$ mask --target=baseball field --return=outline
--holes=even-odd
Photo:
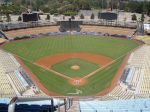
[[[122,68],[122,64],[125,60],[128,53],[135,48],[139,46],[139,44],[132,40],[123,39],[92,36],[71,35],[65,36],[54,36],[39,38],[25,40],[12,42],[4,45],[3,48],[5,50],[16,55],[19,59],[22,65],[27,71],[32,80],[37,84],[39,88],[43,90],[46,94],[53,95],[63,95],[68,96],[73,95],[78,96],[96,95],[102,93],[110,88],[113,83],[116,83],[119,77],[121,72],[118,71]]]

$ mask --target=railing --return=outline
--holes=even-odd
[[[19,29],[30,28],[38,27],[49,26],[57,25],[57,23],[56,22],[44,21],[37,22],[39,21],[35,22],[12,22],[0,23],[0,30],[6,31]]]
[[[120,96],[114,95],[110,95],[108,94],[104,96],[50,96],[44,95],[38,96],[34,95],[30,95],[18,96],[21,98],[32,98],[45,97],[49,97],[62,99],[67,98],[73,98],[74,100],[75,101],[84,100],[82,101],[86,100],[84,101],[89,100],[95,100],[96,99],[100,101],[114,100],[118,100],[122,99],[122,98],[121,94]],[[148,94],[141,94],[127,95],[127,96],[131,97],[127,99],[137,99],[146,98],[150,98],[150,93]],[[0,93],[0,99],[3,98],[11,98],[16,97],[16,95],[8,94],[4,94]]]
[[[95,20],[83,20],[83,25],[90,25],[103,26],[109,26],[116,27],[127,28],[136,29],[137,27],[137,23],[125,22],[127,23],[125,23],[121,21],[109,21]]]
[[[30,102],[36,102],[35,105],[37,106],[46,105],[44,104],[49,105],[49,108],[46,110],[50,110],[47,112],[51,111],[49,112],[55,112],[53,111],[57,110],[57,112],[62,112],[60,111],[63,110],[63,112],[67,112],[67,110],[69,110],[73,103],[73,99],[71,98],[60,98],[62,99],[58,98],[60,99],[56,98],[58,99],[55,98],[55,99],[51,97],[44,97],[40,96],[42,97],[27,97],[29,98],[21,97],[14,97],[9,99],[4,99],[0,99],[2,102],[4,102],[4,100],[5,100],[6,106],[8,106],[8,110],[7,108],[6,111],[11,112],[15,112],[15,107],[18,105],[16,105],[17,103],[22,104],[24,104],[27,106],[30,106],[33,104],[30,105]],[[62,109],[60,110],[60,109],[63,105],[64,108]],[[42,103],[40,102],[41,100],[42,102]],[[45,110],[47,108],[46,106]],[[1,103],[3,104],[5,103]],[[26,104],[24,103],[28,103]]]
[[[33,22],[8,22],[2,23],[1,21],[0,26],[0,30],[6,31],[11,30],[19,29],[28,28],[40,27],[47,26],[51,26],[58,25],[58,23],[57,22],[43,21],[35,21]],[[111,21],[95,20],[80,20],[83,21],[83,25],[93,25],[106,26],[119,27],[123,28],[127,28],[136,29],[137,27],[137,23],[125,22],[127,23],[125,23],[121,21]]]
[[[37,35],[33,34],[34,35],[30,34],[32,35],[26,35],[15,37],[9,40],[12,41],[25,39],[36,38],[43,38],[49,36],[64,35],[92,35],[102,37],[106,37],[121,38],[132,39],[132,36],[124,35],[117,34],[113,34],[98,32],[48,32],[50,33],[45,33],[35,34]]]

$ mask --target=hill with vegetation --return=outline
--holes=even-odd
[[[124,10],[129,12],[133,12],[146,14],[150,16],[150,2],[146,1],[140,2],[130,1],[132,2],[120,2],[120,0],[112,0],[112,2],[108,2],[105,0],[4,0],[6,4],[0,6],[0,13],[5,15],[7,16],[9,22],[9,14],[21,14],[21,12],[26,11],[28,8],[34,10],[34,11],[38,11],[40,10],[46,13],[55,14],[61,14],[69,16],[73,16],[77,14],[78,14],[79,10],[83,10],[100,9],[98,10],[105,9],[109,9],[109,8],[113,9],[117,9]],[[11,2],[13,4],[7,4]]]

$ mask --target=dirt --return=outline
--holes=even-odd
[[[73,80],[69,80],[69,82],[71,85],[78,86],[82,86],[86,84],[87,80],[86,79],[76,78],[71,79]]]
[[[100,66],[104,66],[113,61],[112,60],[112,59],[108,57],[100,55],[98,55],[87,53],[67,53],[65,54],[59,54],[51,56],[44,57],[36,61],[35,64],[43,67],[46,69],[48,69],[49,67],[49,69],[54,65],[62,61],[72,58],[77,58],[89,61],[90,62],[98,64]],[[69,78],[69,82],[71,85],[78,86],[83,86],[85,84],[86,80],[86,78],[71,78],[70,80]],[[65,78],[66,76],[62,74],[60,75]],[[75,69],[78,69],[77,65],[76,67],[75,65]]]
[[[70,67],[72,70],[79,70],[80,68],[80,66],[76,65],[74,65]]]
[[[126,35],[130,35],[128,36],[132,35],[135,30],[136,29],[123,28],[115,27],[99,26],[83,25],[82,27],[81,25],[81,30],[82,28],[81,32],[100,32],[104,33],[117,34]],[[47,26],[45,27],[40,27],[32,28],[22,29],[7,31],[5,31],[5,33],[9,38],[13,38],[19,36],[27,35],[32,34],[38,34],[42,33],[55,32],[59,32],[59,26]]]
[[[116,27],[112,27],[108,26],[110,27],[104,26],[94,26],[88,25],[85,25],[81,26],[82,30],[80,31],[85,32],[99,32],[113,34],[130,35],[129,36],[133,34],[135,30],[135,29],[124,28]]]
[[[61,61],[63,61],[70,58],[78,58],[90,61],[91,62],[99,64],[100,66],[104,66],[112,61],[112,59],[108,57],[100,55],[96,55],[87,53],[67,53],[65,54],[59,54],[57,55],[44,57],[36,61],[35,63],[40,65],[41,66],[46,66],[44,67],[49,68],[53,65]],[[119,28],[113,27],[97,26],[93,26],[85,25],[80,27],[83,29],[80,31],[85,32],[98,32],[114,34],[118,34],[131,35],[135,30],[136,29]],[[60,26],[52,26],[48,27],[41,27],[24,29],[14,30],[5,32],[8,37],[13,38],[17,36],[21,36],[29,34],[35,34],[53,32],[58,32],[58,27]],[[50,96],[59,96],[59,94],[53,92],[46,89],[45,87],[39,80],[23,62],[17,56],[17,59],[21,65],[25,70],[31,78],[43,92]],[[96,95],[98,96],[102,96],[107,94],[114,89],[117,83],[117,82],[120,78],[124,68],[128,59],[129,54],[124,60],[114,78],[109,88],[108,88],[101,92]],[[74,85],[75,86],[82,86],[86,84],[87,82],[86,78],[74,78],[69,80],[70,84]]]
[[[23,68],[32,80],[43,92],[49,96],[59,96],[59,94],[53,92],[46,89],[45,87],[36,76],[37,75],[34,75],[31,71],[23,62],[19,57],[15,56],[15,57],[20,64],[22,68],[23,66]]]
[[[5,31],[5,33],[9,38],[13,38],[19,36],[27,35],[34,34],[46,33],[51,32],[58,32],[59,31],[59,27],[57,26],[49,26],[45,27],[40,27],[32,28],[22,29],[7,31]]]
[[[112,62],[113,60],[107,57],[101,55],[97,55],[86,53],[69,53],[65,54],[60,54],[52,56],[48,56],[40,59],[36,61],[36,64],[40,64],[48,67],[52,66],[52,65],[57,63],[66,59],[73,58],[81,58],[104,66],[107,65],[107,64]],[[111,81],[111,85],[107,88],[96,95],[97,96],[103,96],[109,93],[110,92],[116,87],[117,83],[121,76],[127,61],[129,57],[129,54],[128,54],[123,61],[112,82]],[[23,60],[20,60],[17,56],[17,59],[21,65],[25,70],[31,78],[43,92],[49,96],[61,96],[58,94],[53,92],[46,89],[45,87],[39,80],[30,70],[22,61]],[[82,86],[86,84],[87,82],[86,78],[73,78],[69,80],[69,82],[71,85],[78,86]]]
[[[50,68],[55,64],[56,64],[62,61],[73,58],[77,58],[89,61],[90,62],[95,63],[101,66],[103,66],[112,61],[112,59],[108,57],[102,55],[98,55],[87,53],[67,53],[63,54],[59,54],[51,56],[44,57],[40,59],[35,62],[36,64]]]
[[[129,53],[124,59],[116,74],[112,81],[110,86],[108,86],[110,87],[101,92],[96,95],[97,96],[103,96],[109,93],[110,92],[116,87],[117,83],[119,80],[123,72],[129,57]]]

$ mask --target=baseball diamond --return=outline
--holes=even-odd
[[[58,95],[68,95],[68,93],[75,92],[76,88],[82,91],[81,96],[91,95],[95,95],[102,92],[107,90],[111,86],[112,82],[116,75],[118,70],[119,70],[124,59],[130,51],[139,46],[138,42],[131,40],[116,38],[111,38],[95,36],[67,35],[61,36],[54,36],[46,37],[42,38],[19,41],[12,42],[4,45],[3,47],[5,50],[14,54],[23,62],[23,66],[26,66],[25,69],[30,72],[31,77],[35,82],[39,82],[42,90],[47,94],[54,93]],[[114,82],[117,83],[117,80]]]
[[[0,0],[0,112],[150,112],[150,0]]]

